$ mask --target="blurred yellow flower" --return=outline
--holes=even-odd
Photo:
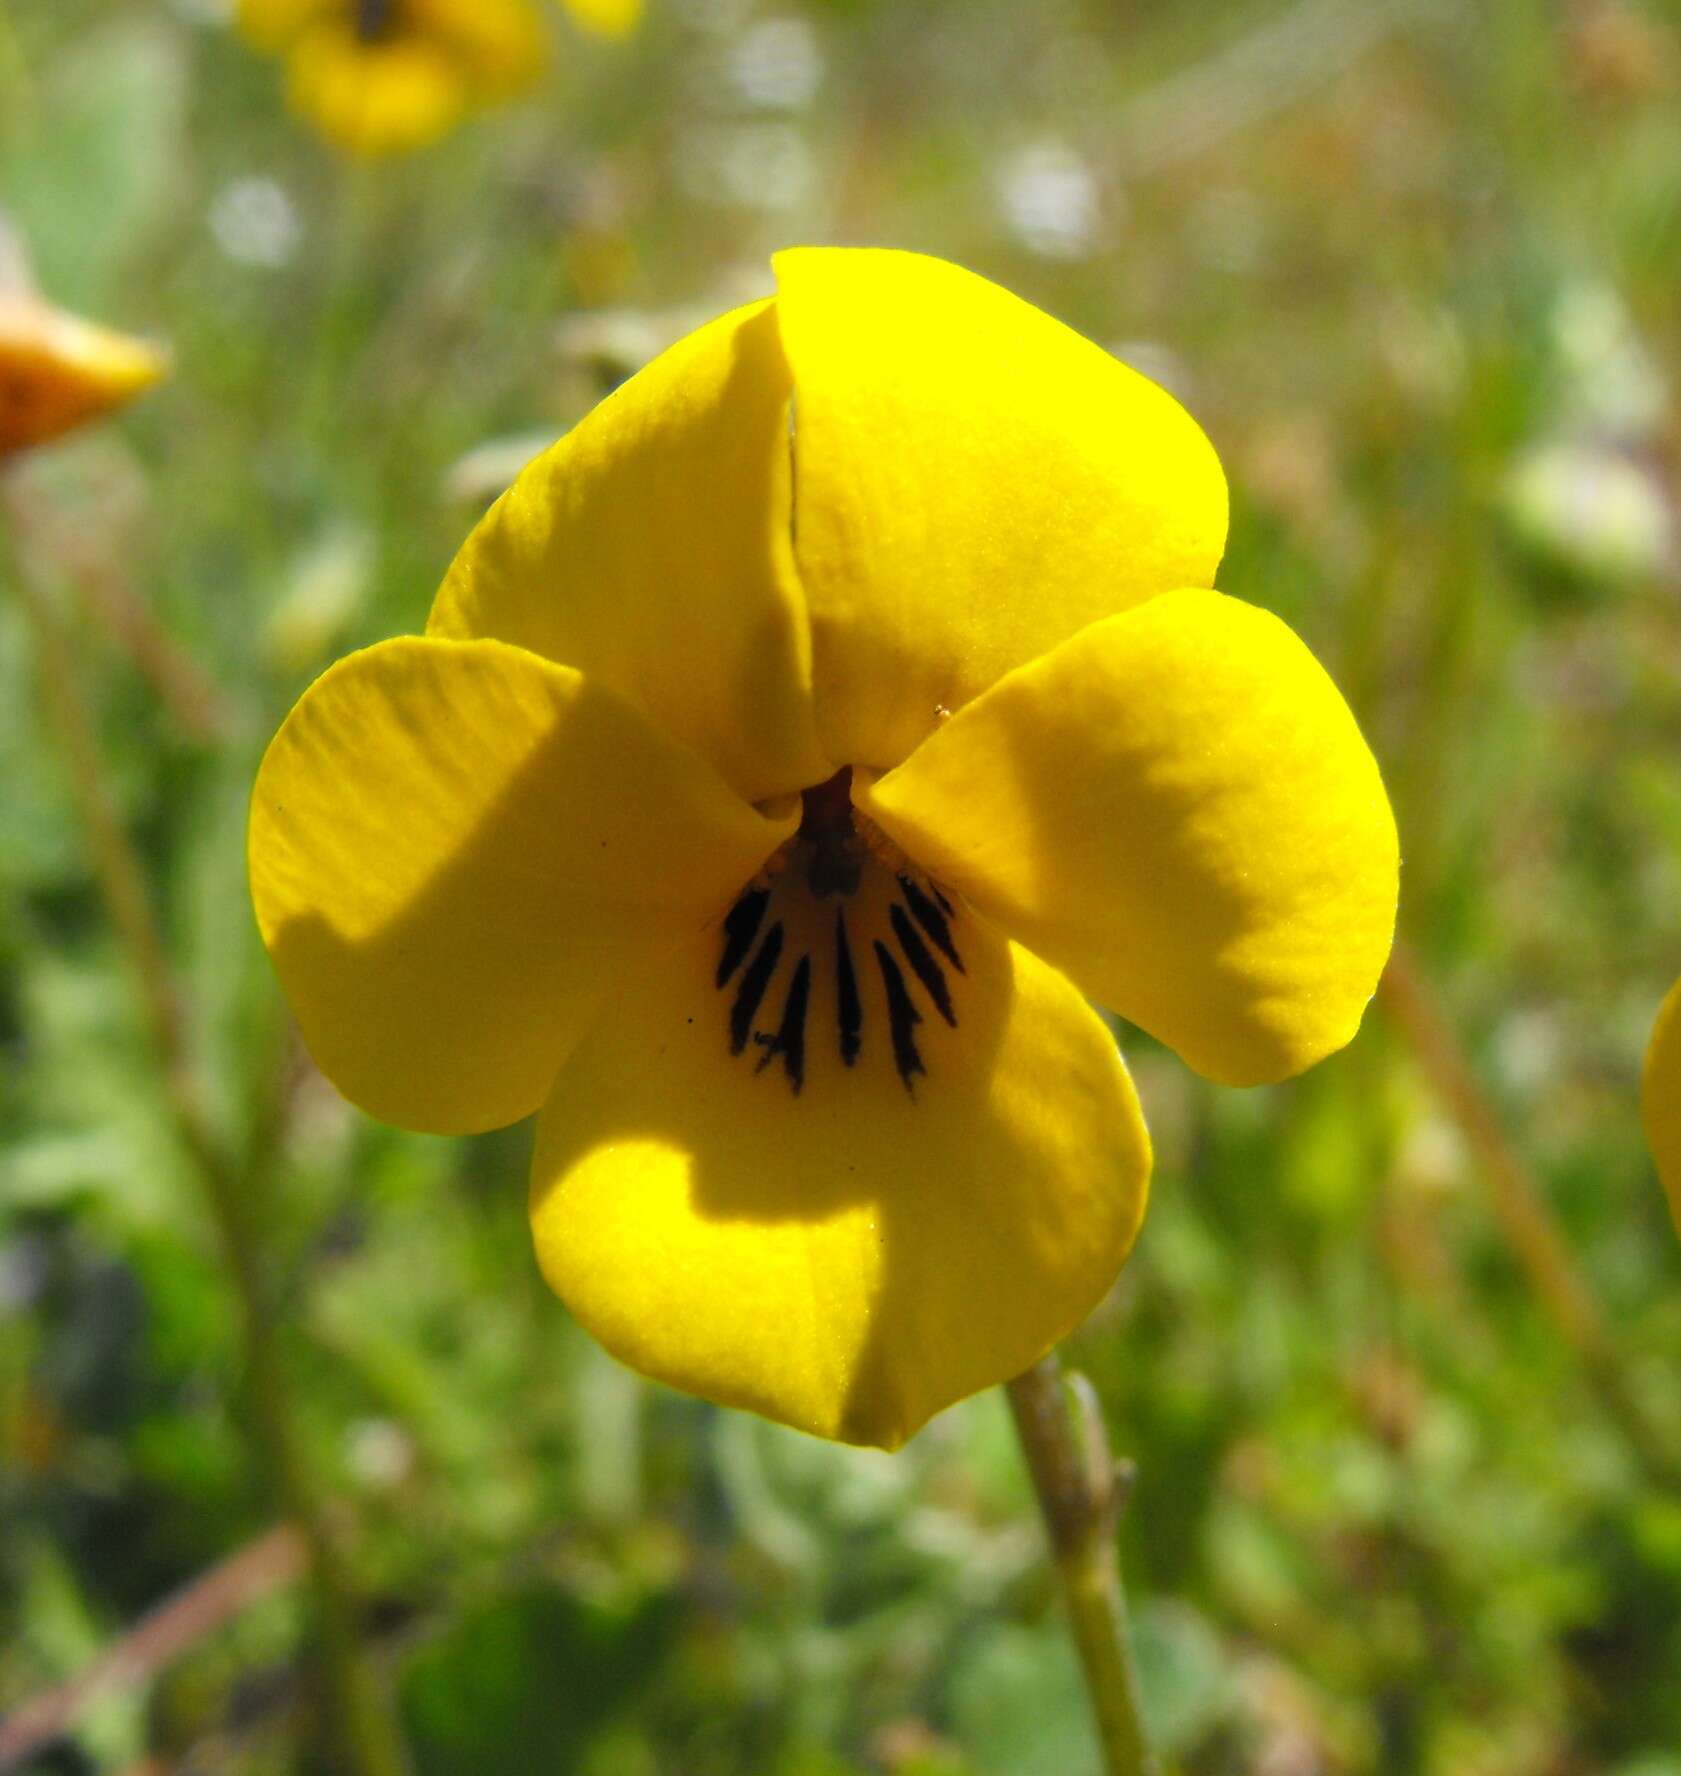
[[[1389,950],[1397,896],[1396,834],[1376,765],[1334,685],[1282,622],[1207,588],[1225,542],[1226,486],[1209,442],[1169,395],[1042,313],[958,267],[907,253],[802,249],[778,256],[776,297],[721,317],[667,351],[529,467],[469,538],[438,592],[425,637],[385,641],[333,666],[301,699],[268,750],[254,794],[249,851],[258,922],[317,1062],[347,1095],[381,1119],[432,1132],[482,1131],[539,1111],[530,1206],[541,1269],[580,1319],[620,1358],[661,1381],[831,1437],[894,1447],[945,1404],[1024,1369],[1081,1321],[1114,1281],[1143,1217],[1150,1143],[1112,1035],[1083,993],[1140,1023],[1217,1081],[1280,1080],[1350,1040]]]
[[[167,365],[163,354],[153,346],[58,310],[31,294],[0,289],[0,458],[53,438],[126,403],[159,379]]]
[[[643,10],[642,0],[559,0],[578,26],[602,36],[619,38],[629,35],[640,23]]]
[[[545,32],[535,0],[239,0],[238,19],[247,37],[260,48],[286,55],[290,103],[337,146],[351,153],[375,155],[421,148],[445,135],[468,109],[512,96],[536,79],[546,56]],[[568,6],[588,27],[601,29],[599,14],[620,15],[627,9],[598,0],[569,0]]]

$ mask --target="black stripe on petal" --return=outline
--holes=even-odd
[[[894,904],[890,913],[891,925],[908,961],[942,1017],[949,1025],[955,1027],[956,1021],[946,977],[902,907]]]
[[[914,1093],[913,1078],[926,1071],[915,1040],[914,1029],[922,1020],[909,995],[902,972],[886,946],[878,940],[873,945],[886,992],[892,1042],[896,1067],[907,1089]]]
[[[961,974],[967,971],[951,937],[948,917],[952,911],[951,904],[935,888],[932,900],[911,877],[901,874],[897,879],[910,910],[936,947]]]
[[[716,971],[715,984],[720,990],[724,987],[749,952],[770,901],[769,891],[764,889],[749,889],[739,897],[724,921],[725,946]]]
[[[863,1012],[846,925],[844,912],[837,912],[836,935],[839,1041],[841,1059],[849,1067],[855,1063],[860,1049]]]
[[[780,1054],[788,1078],[797,1096],[803,1084],[805,1067],[805,1033],[812,972],[810,956],[803,956],[798,964],[789,987],[779,1028],[774,1037],[757,1036],[756,1040],[765,1047],[756,1071],[761,1072]]]
[[[778,963],[783,944],[783,927],[780,921],[771,927],[763,943],[742,977],[730,1015],[731,1052],[737,1056],[744,1051],[757,1013]]]

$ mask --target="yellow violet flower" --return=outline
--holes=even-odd
[[[419,149],[444,136],[469,108],[507,98],[533,82],[543,65],[547,42],[534,0],[239,0],[237,18],[246,36],[261,49],[286,55],[290,104],[336,146],[353,154],[373,155]]]
[[[49,440],[125,404],[161,377],[167,364],[163,354],[153,346],[56,309],[31,293],[0,289],[0,458]]]
[[[1681,1234],[1681,981],[1676,981],[1660,1008],[1647,1050],[1642,1083],[1642,1112],[1646,1134],[1677,1230]]]
[[[1023,1370],[1084,1318],[1113,1282],[1143,1216],[1151,1149],[1129,1078],[1086,993],[1157,1034],[1212,1079],[1246,1084],[1286,1077],[1350,1040],[1390,947],[1397,889],[1396,833],[1375,763],[1330,679],[1277,618],[1206,588],[1225,541],[1226,487],[1203,433],[1166,393],[1031,306],[957,267],[907,253],[806,249],[777,256],[777,296],[718,318],[665,353],[529,466],[468,539],[437,595],[425,637],[385,641],[334,665],[301,699],[266,754],[252,804],[251,871],[259,924],[316,1060],[346,1094],[377,1117],[424,1131],[481,1131],[539,1111],[530,1204],[540,1267],[580,1320],[619,1358],[661,1381],[831,1437],[894,1447],[945,1404]]]

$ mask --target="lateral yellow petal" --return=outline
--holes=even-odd
[[[435,636],[493,636],[578,668],[620,692],[675,738],[707,758],[742,795],[754,801],[821,782],[835,770],[817,746],[811,706],[809,643],[790,539],[789,384],[773,312],[760,303],[725,315],[677,344],[632,378],[526,469],[469,537],[439,591],[427,630]]]
[[[258,924],[314,1058],[343,1093],[379,1119],[432,1133],[471,1132],[515,1121],[541,1104],[566,1053],[611,986],[650,956],[693,937],[796,824],[764,818],[604,686],[499,642],[454,643],[404,637],[339,661],[300,700],[268,749],[255,788],[248,842]]]
[[[949,1023],[893,923],[911,917],[892,877],[873,865],[856,893],[761,911],[757,947],[743,947],[722,990],[716,985],[731,933],[717,928],[664,958],[622,992],[570,1057],[540,1118],[532,1181],[532,1223],[542,1271],[579,1319],[621,1360],[662,1382],[832,1438],[894,1448],[945,1405],[1023,1370],[1081,1321],[1114,1281],[1143,1215],[1150,1160],[1148,1138],[1111,1034],[1063,977],[953,903],[943,929],[964,967],[943,966]],[[848,930],[847,969],[839,961],[837,920]]]
[[[598,35],[613,38],[621,38],[630,34],[640,22],[643,10],[642,0],[562,0],[565,10],[579,26]]]
[[[0,456],[48,441],[91,419],[122,406],[160,378],[167,364],[163,353],[142,341],[101,327],[30,297],[0,293]]]
[[[1398,889],[1397,833],[1376,764],[1339,692],[1302,643],[1273,615],[1213,592],[1180,590],[1096,625],[1004,679],[934,734],[896,771],[855,791],[856,800],[907,852],[1103,1002],[1171,1045],[1198,1071],[1224,1084],[1255,1084],[1289,1077],[1352,1038],[1391,947]]]
[[[1642,1119],[1661,1183],[1665,1189],[1676,1228],[1681,1234],[1681,981],[1667,994],[1658,1014],[1646,1054],[1642,1085]]]
[[[1224,546],[1227,506],[1224,478],[1208,440],[1171,396],[1062,324],[984,279],[938,260],[901,252],[801,249],[776,256],[778,318],[796,389],[795,446],[796,559],[811,611],[819,732],[829,757],[882,770],[902,761],[946,711],[957,710],[1002,675],[1099,619],[1177,586],[1210,584]]]

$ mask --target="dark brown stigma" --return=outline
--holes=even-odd
[[[809,849],[805,865],[811,892],[820,899],[833,894],[851,895],[858,889],[865,853],[864,843],[857,830],[851,800],[852,767],[844,767],[828,780],[802,793],[802,817],[797,836]]]
[[[354,0],[354,27],[357,40],[367,44],[377,43],[389,35],[394,23],[395,0]]]

